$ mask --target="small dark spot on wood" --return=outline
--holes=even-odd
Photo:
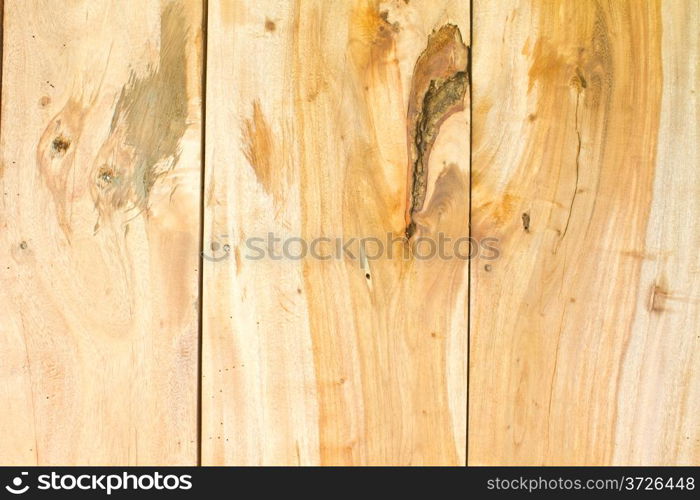
[[[492,266],[490,264],[486,264],[484,267],[484,268],[486,272],[490,272],[492,270]]]
[[[300,294],[302,293],[302,290],[299,288],[297,288],[297,293]]]
[[[524,231],[529,232],[530,226],[530,216],[529,212],[524,212],[521,217]]]
[[[105,187],[113,182],[115,176],[113,170],[107,166],[103,166],[100,170],[98,174],[98,179],[103,185]]]
[[[534,113],[530,113],[528,116],[528,120],[531,122],[533,122],[537,119],[537,115]]]
[[[45,107],[51,102],[51,100],[49,96],[43,96],[39,101],[39,103],[40,107],[44,108]]]
[[[587,88],[587,82],[580,68],[576,68],[576,74],[571,78],[570,85],[576,89],[580,93]]]
[[[26,250],[28,247],[28,245],[26,241],[22,241],[20,244],[20,248],[23,250]]]
[[[265,27],[266,31],[270,32],[274,32],[276,29],[276,24],[271,20],[270,19],[266,19],[265,23]]]
[[[365,276],[365,278],[369,280],[371,277],[372,276],[368,273],[366,273]]]
[[[416,230],[416,226],[415,222],[411,221],[406,227],[405,229],[404,240],[407,241],[411,239]]]
[[[52,142],[52,148],[54,152],[63,155],[69,148],[71,144],[70,140],[61,135],[57,136]]]
[[[570,300],[571,303],[575,303],[576,301],[577,300],[573,297],[571,297]]]

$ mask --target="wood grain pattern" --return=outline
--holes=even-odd
[[[468,4],[465,0],[331,2],[316,0],[240,2],[210,1],[208,39],[205,241],[212,253],[204,268],[203,369],[203,464],[457,464],[465,462],[466,427],[467,263],[463,260],[418,259],[410,247],[421,237],[435,237],[440,231],[452,237],[467,236],[469,199]],[[319,246],[319,255],[331,259],[250,259],[249,238],[264,237],[270,232],[281,238],[303,238],[309,245],[315,238],[390,238],[393,255],[374,258],[376,248],[335,259],[332,241]]]
[[[3,464],[195,464],[197,459],[197,307],[200,187],[201,2],[166,0],[156,2],[93,0],[47,2],[8,0],[4,6],[4,49],[0,171],[1,201],[0,338],[0,428],[8,429],[0,443]]]
[[[0,417],[2,465],[296,465],[700,465],[700,102],[700,0],[0,0]],[[492,255],[468,262],[476,243]]]
[[[697,464],[700,460],[699,278],[697,207],[700,193],[698,115],[698,1],[502,1],[474,1],[473,165],[472,225],[475,236],[491,235],[500,238],[501,258],[488,269],[472,263],[469,458],[471,464],[577,465],[582,464]]]

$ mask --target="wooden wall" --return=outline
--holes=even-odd
[[[700,3],[696,0],[347,0],[30,0],[0,0],[2,53],[0,127],[0,395],[1,465],[45,465],[523,465],[700,464],[700,169],[699,101]],[[479,256],[468,260],[453,242],[474,239]],[[431,254],[431,242],[449,241],[446,253]]]

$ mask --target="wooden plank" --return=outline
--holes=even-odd
[[[466,427],[467,265],[465,259],[421,259],[409,249],[421,238],[436,238],[440,232],[454,239],[468,234],[469,178],[469,120],[467,62],[469,11],[467,0],[411,1],[209,1],[208,27],[205,246],[211,245],[203,273],[203,464],[457,464],[465,462]],[[303,238],[309,247],[316,238],[328,238],[315,246],[319,258],[299,258],[299,240],[287,245],[289,254],[278,260],[250,249],[266,247],[250,238],[267,238],[268,232],[283,240],[272,246],[278,256],[288,238]],[[368,241],[363,254],[356,239],[351,256],[335,251],[335,239],[374,238],[384,241],[392,237],[393,258]]]
[[[156,2],[92,0],[31,1],[7,0],[5,6],[2,124],[0,143],[1,225],[0,315],[0,428],[7,430],[0,443],[3,464],[195,464],[197,459],[197,375],[199,206],[200,200],[201,2],[185,0]]]
[[[700,464],[700,277],[698,208],[700,191],[698,117],[699,3],[695,0],[634,2],[501,1],[474,0],[473,164],[472,223],[474,237],[499,237],[501,258],[486,269],[483,262],[472,262],[471,307],[469,463],[474,464],[580,465],[631,464]]]

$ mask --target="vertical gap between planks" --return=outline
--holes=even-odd
[[[470,242],[472,235],[472,206],[473,184],[472,166],[473,150],[473,107],[472,92],[474,80],[473,75],[474,34],[473,31],[474,9],[473,0],[469,0],[469,40],[468,65],[468,74],[469,84],[468,88],[469,96],[469,194],[468,221],[468,237]],[[471,341],[471,326],[472,312],[471,307],[472,267],[473,263],[470,261],[467,267],[468,282],[467,289],[467,358],[466,423],[465,458],[465,466],[469,466],[469,433],[470,429],[469,420],[470,392],[470,363]]]
[[[204,292],[203,271],[204,263],[203,254],[204,250],[205,182],[206,148],[206,108],[207,86],[207,47],[208,33],[207,29],[208,21],[208,0],[202,0],[202,32],[201,87],[200,94],[201,98],[200,133],[200,196],[199,233],[198,300],[198,335],[197,390],[197,420],[196,424],[197,456],[197,466],[202,466],[202,387],[203,365],[203,308]]]

